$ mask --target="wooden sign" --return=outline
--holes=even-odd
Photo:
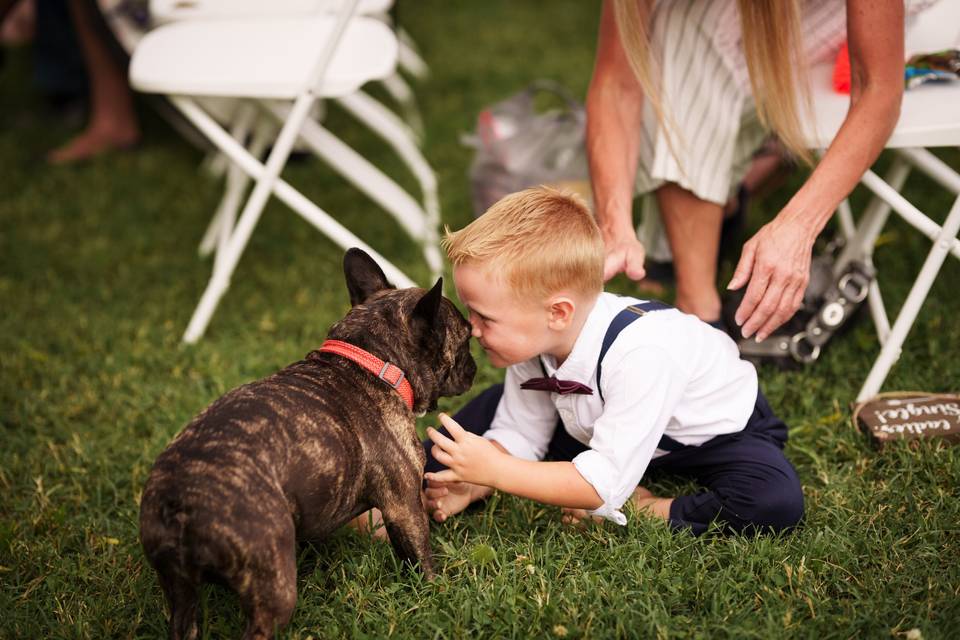
[[[951,444],[960,442],[960,395],[953,394],[897,393],[890,393],[879,395],[855,406],[853,420],[855,425],[870,435],[879,445],[896,440],[942,439]]]

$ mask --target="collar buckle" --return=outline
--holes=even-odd
[[[401,369],[388,362],[384,362],[383,366],[379,372],[378,377],[394,389],[396,389],[401,385],[405,378],[405,375]],[[392,381],[386,377],[388,373],[395,375],[395,380]]]

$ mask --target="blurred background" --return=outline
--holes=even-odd
[[[103,140],[88,136],[93,119],[91,79],[68,2],[3,3],[5,18],[0,66],[0,612],[0,637],[159,637],[165,629],[159,590],[138,546],[136,521],[139,492],[155,456],[193,415],[230,388],[272,372],[317,347],[349,306],[341,269],[342,249],[275,198],[270,199],[202,340],[189,346],[180,340],[211,275],[212,258],[199,258],[197,248],[224,193],[223,179],[210,175],[210,147],[160,98],[115,87],[108,120],[129,119],[123,135],[85,154]],[[676,538],[642,520],[623,530],[598,528],[580,537],[563,532],[553,511],[506,497],[433,533],[443,576],[430,587],[391,564],[389,551],[345,535],[304,555],[300,603],[287,637],[384,636],[654,635],[690,638],[727,625],[730,635],[769,637],[803,621],[804,635],[880,635],[924,625],[925,635],[947,637],[960,612],[956,591],[959,463],[949,448],[899,449],[881,459],[849,422],[849,406],[879,348],[868,316],[832,344],[814,368],[792,371],[763,368],[764,391],[793,428],[788,453],[798,468],[808,497],[808,527],[785,542]],[[403,29],[430,70],[423,79],[406,74],[423,127],[419,148],[438,178],[440,224],[459,229],[475,216],[468,174],[476,152],[463,138],[476,135],[481,112],[543,78],[557,82],[582,102],[590,79],[601,3],[583,0],[452,2],[397,2],[388,13],[390,24]],[[422,286],[433,282],[419,244],[381,207],[312,155],[296,149],[283,171],[283,178]],[[946,392],[957,388],[960,300],[954,291],[960,263],[947,261],[885,387]],[[899,307],[929,248],[927,240],[895,220],[881,237],[876,256],[888,305]],[[331,100],[322,123],[420,202],[421,185],[395,151]],[[129,42],[147,23],[145,3],[82,3],[111,65],[125,73]],[[804,176],[788,170],[773,187],[752,200],[745,231],[756,230],[780,209]],[[204,602],[205,638],[236,634],[241,621],[232,601],[213,591]],[[941,221],[951,202],[919,178],[903,190]],[[503,376],[475,349],[480,367],[472,395]],[[402,116],[408,116],[386,86],[372,82],[364,91]],[[740,246],[729,241],[720,281],[728,280]],[[637,285],[619,277],[609,284],[614,292],[637,293]],[[951,166],[960,166],[956,148],[937,153]],[[538,109],[558,108],[564,101],[546,97]],[[440,408],[456,409],[466,398],[446,399]],[[867,198],[857,191],[853,208],[861,209]]]

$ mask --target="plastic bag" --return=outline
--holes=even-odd
[[[482,111],[478,117],[474,136],[464,136],[463,143],[477,150],[469,171],[475,216],[480,216],[492,204],[507,194],[541,184],[570,189],[590,200],[589,179],[585,145],[585,127],[586,115],[584,106],[559,84],[548,80],[537,80],[520,92]],[[565,107],[537,113],[535,101],[539,93],[549,93],[559,97]]]

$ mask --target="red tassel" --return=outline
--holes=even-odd
[[[837,93],[846,94],[850,94],[851,78],[851,74],[849,56],[847,43],[845,41],[837,55],[833,73],[833,87]]]

